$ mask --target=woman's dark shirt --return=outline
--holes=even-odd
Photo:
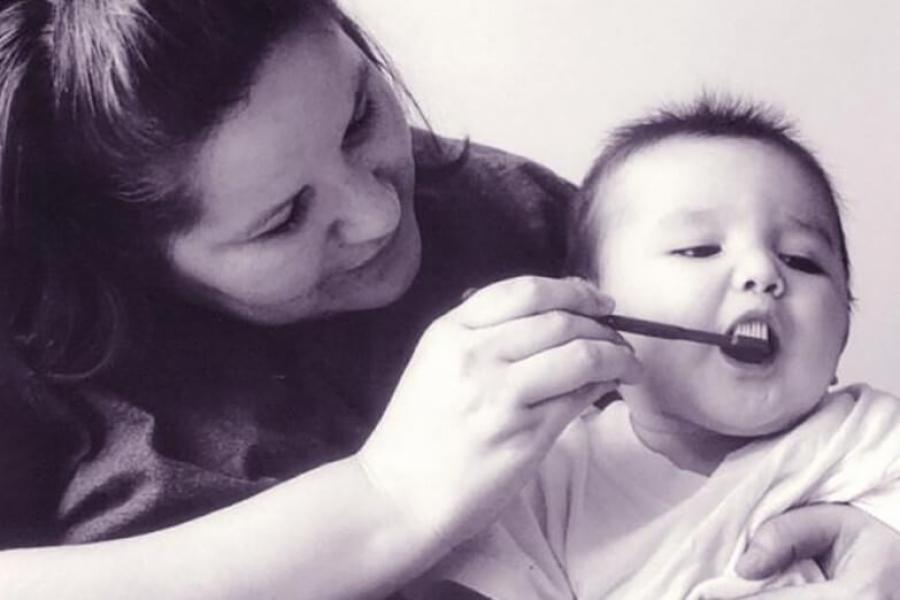
[[[408,293],[388,307],[278,329],[257,327],[200,308],[160,304],[161,322],[146,357],[101,386],[50,386],[32,377],[10,352],[0,352],[0,547],[93,541],[136,534],[172,525],[240,500],[313,467],[350,454],[359,447],[379,417],[421,333],[429,323],[459,302],[462,291],[518,274],[559,275],[564,249],[564,213],[575,188],[534,163],[483,146],[471,145],[468,159],[459,169],[439,170],[427,136],[416,132],[417,167],[416,212],[423,239],[422,267]]]

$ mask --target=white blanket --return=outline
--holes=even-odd
[[[644,448],[633,434],[624,404],[618,403],[601,412],[589,411],[567,429],[543,465],[540,474],[506,510],[494,526],[463,545],[437,566],[424,580],[452,579],[498,600],[556,599],[735,599],[760,590],[823,579],[822,573],[813,561],[802,562],[783,575],[768,581],[746,581],[735,575],[734,566],[752,532],[767,519],[797,505],[821,502],[850,502],[896,529],[900,529],[900,400],[858,384],[829,395],[818,410],[789,432],[753,443],[730,455],[709,478],[678,469],[663,457]]]

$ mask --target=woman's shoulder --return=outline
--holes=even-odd
[[[413,142],[420,188],[444,196],[452,196],[454,191],[478,192],[478,195],[499,202],[505,202],[518,205],[550,202],[560,209],[565,209],[576,190],[575,186],[546,167],[527,158],[493,147],[469,141],[446,138],[421,130],[413,129]]]
[[[86,442],[85,434],[62,392],[33,374],[9,347],[4,345],[0,352],[0,548],[5,548],[54,542],[59,538],[61,525],[57,517],[58,503],[68,478],[78,457],[83,454]]]
[[[560,275],[565,251],[565,234],[568,210],[576,187],[550,170],[528,159],[494,148],[470,142],[437,138],[426,132],[417,131],[414,136],[417,164],[416,213],[422,232],[426,258],[430,253],[436,263],[451,260],[469,274],[482,271],[481,278],[484,282],[514,275],[529,273],[548,275]]]

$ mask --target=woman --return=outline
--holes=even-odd
[[[479,147],[461,148],[409,129],[387,69],[357,29],[330,1],[201,2],[134,0],[65,1],[23,0],[4,3],[0,20],[0,92],[3,303],[8,350],[4,355],[4,542],[7,547],[127,538],[78,548],[18,550],[0,554],[0,588],[14,597],[381,597],[401,587],[461,540],[485,526],[531,472],[559,431],[590,402],[641,372],[630,350],[591,318],[611,311],[611,303],[582,282],[530,276],[490,285],[459,305],[462,291],[524,273],[554,275],[561,260],[561,220],[571,187],[535,165]],[[552,381],[532,379],[535,364],[559,374]]]

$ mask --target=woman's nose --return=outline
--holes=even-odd
[[[333,207],[335,212],[330,232],[334,240],[343,245],[357,245],[377,240],[394,232],[400,221],[402,207],[398,196],[398,192],[387,179],[374,172],[345,181],[336,187]]]
[[[786,283],[782,275],[776,259],[767,253],[760,252],[747,255],[741,260],[734,270],[733,277],[733,287],[739,291],[766,294],[776,298],[783,296],[786,290]]]

